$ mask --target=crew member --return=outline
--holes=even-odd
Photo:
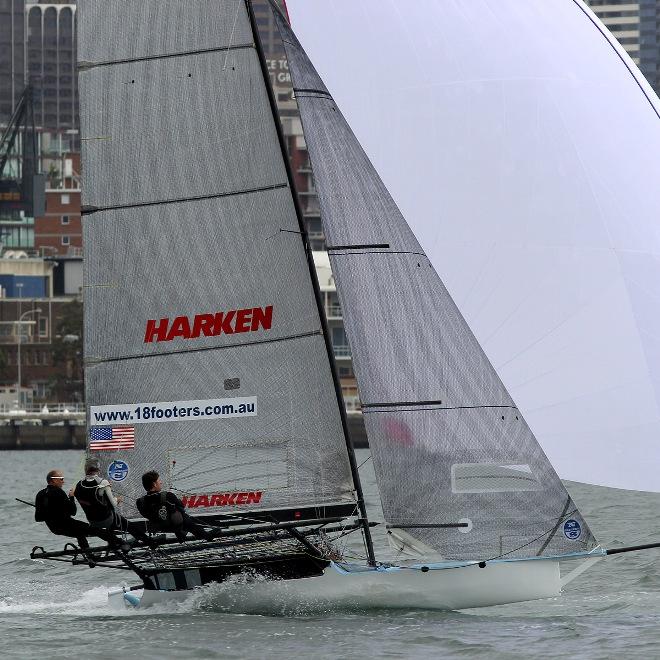
[[[78,482],[74,490],[74,494],[81,506],[93,530],[102,530],[128,532],[134,537],[153,547],[154,543],[141,528],[141,524],[130,522],[117,510],[118,501],[112,492],[110,483],[99,476],[100,464],[98,458],[89,458],[85,464],[85,478]]]
[[[73,518],[77,511],[72,489],[66,494],[63,488],[64,478],[62,471],[58,470],[52,470],[46,475],[47,487],[36,494],[35,501],[35,521],[44,522],[53,534],[76,538],[80,549],[84,551],[90,547],[86,537],[91,535],[100,537],[112,545],[117,541],[111,532],[100,529],[91,529],[89,524]]]
[[[158,471],[149,471],[142,475],[142,484],[147,493],[136,501],[136,505],[141,514],[150,522],[156,531],[173,532],[181,543],[185,540],[187,532],[191,532],[195,538],[203,540],[212,540],[214,536],[213,532],[208,532],[187,513],[182,502],[174,493],[163,490]]]

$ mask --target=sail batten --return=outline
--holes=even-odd
[[[92,62],[86,61],[78,63],[77,69],[80,71],[102,66],[107,66],[145,61],[156,59],[164,59],[178,57],[182,57],[217,52],[226,52],[234,50],[238,50],[254,48],[254,44],[250,42],[243,44],[221,46],[213,48],[198,49],[179,52],[155,55],[147,55],[138,57],[101,61]]]
[[[296,95],[320,205],[322,225],[329,245],[341,248],[328,250],[352,356],[386,522],[391,526],[407,528],[405,547],[425,547],[447,559],[519,558],[589,551],[596,541],[446,289],[286,21],[274,10],[286,52],[295,90],[316,90]]]
[[[184,197],[173,199],[165,199],[146,202],[100,207],[96,206],[92,207],[87,207],[87,210],[83,209],[82,215],[89,215],[104,210],[115,210],[135,208],[186,202],[191,202],[243,195],[274,190],[288,187],[288,183],[284,182],[282,183],[276,183],[256,188],[238,190],[200,196],[194,197]]]

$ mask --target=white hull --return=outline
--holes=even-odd
[[[372,608],[405,609],[413,608],[451,610],[489,606],[558,596],[561,591],[559,562],[550,560],[490,563],[483,569],[475,565],[448,569],[434,569],[424,572],[417,569],[383,570],[358,570],[345,573],[329,567],[321,577],[276,581],[231,581],[213,586],[212,606],[222,609],[226,608],[234,612],[247,612],[263,610],[284,612],[318,608],[345,609],[368,609]],[[144,591],[139,606],[144,607],[156,604],[179,601],[193,594],[193,591]],[[119,592],[109,597],[116,602],[122,600],[123,594]]]

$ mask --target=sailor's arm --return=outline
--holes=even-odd
[[[72,492],[70,491],[67,497],[67,505],[69,513],[71,516],[75,516],[77,509],[74,497]]]
[[[112,507],[112,508],[116,510],[119,502],[113,493],[110,485],[108,481],[104,479],[100,482],[99,488],[100,492],[106,494],[108,501]]]
[[[174,505],[175,509],[183,513],[185,512],[185,508],[182,501],[178,498],[176,494],[175,494],[168,490],[167,494],[166,499],[170,504]]]

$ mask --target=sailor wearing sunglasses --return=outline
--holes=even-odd
[[[61,470],[50,470],[46,477],[47,487],[37,493],[35,500],[35,521],[44,522],[53,534],[76,538],[80,549],[84,551],[90,548],[86,536],[97,536],[111,543],[117,543],[111,532],[97,529],[91,529],[89,524],[74,518],[77,511],[72,488],[67,495],[64,490],[64,476]]]

